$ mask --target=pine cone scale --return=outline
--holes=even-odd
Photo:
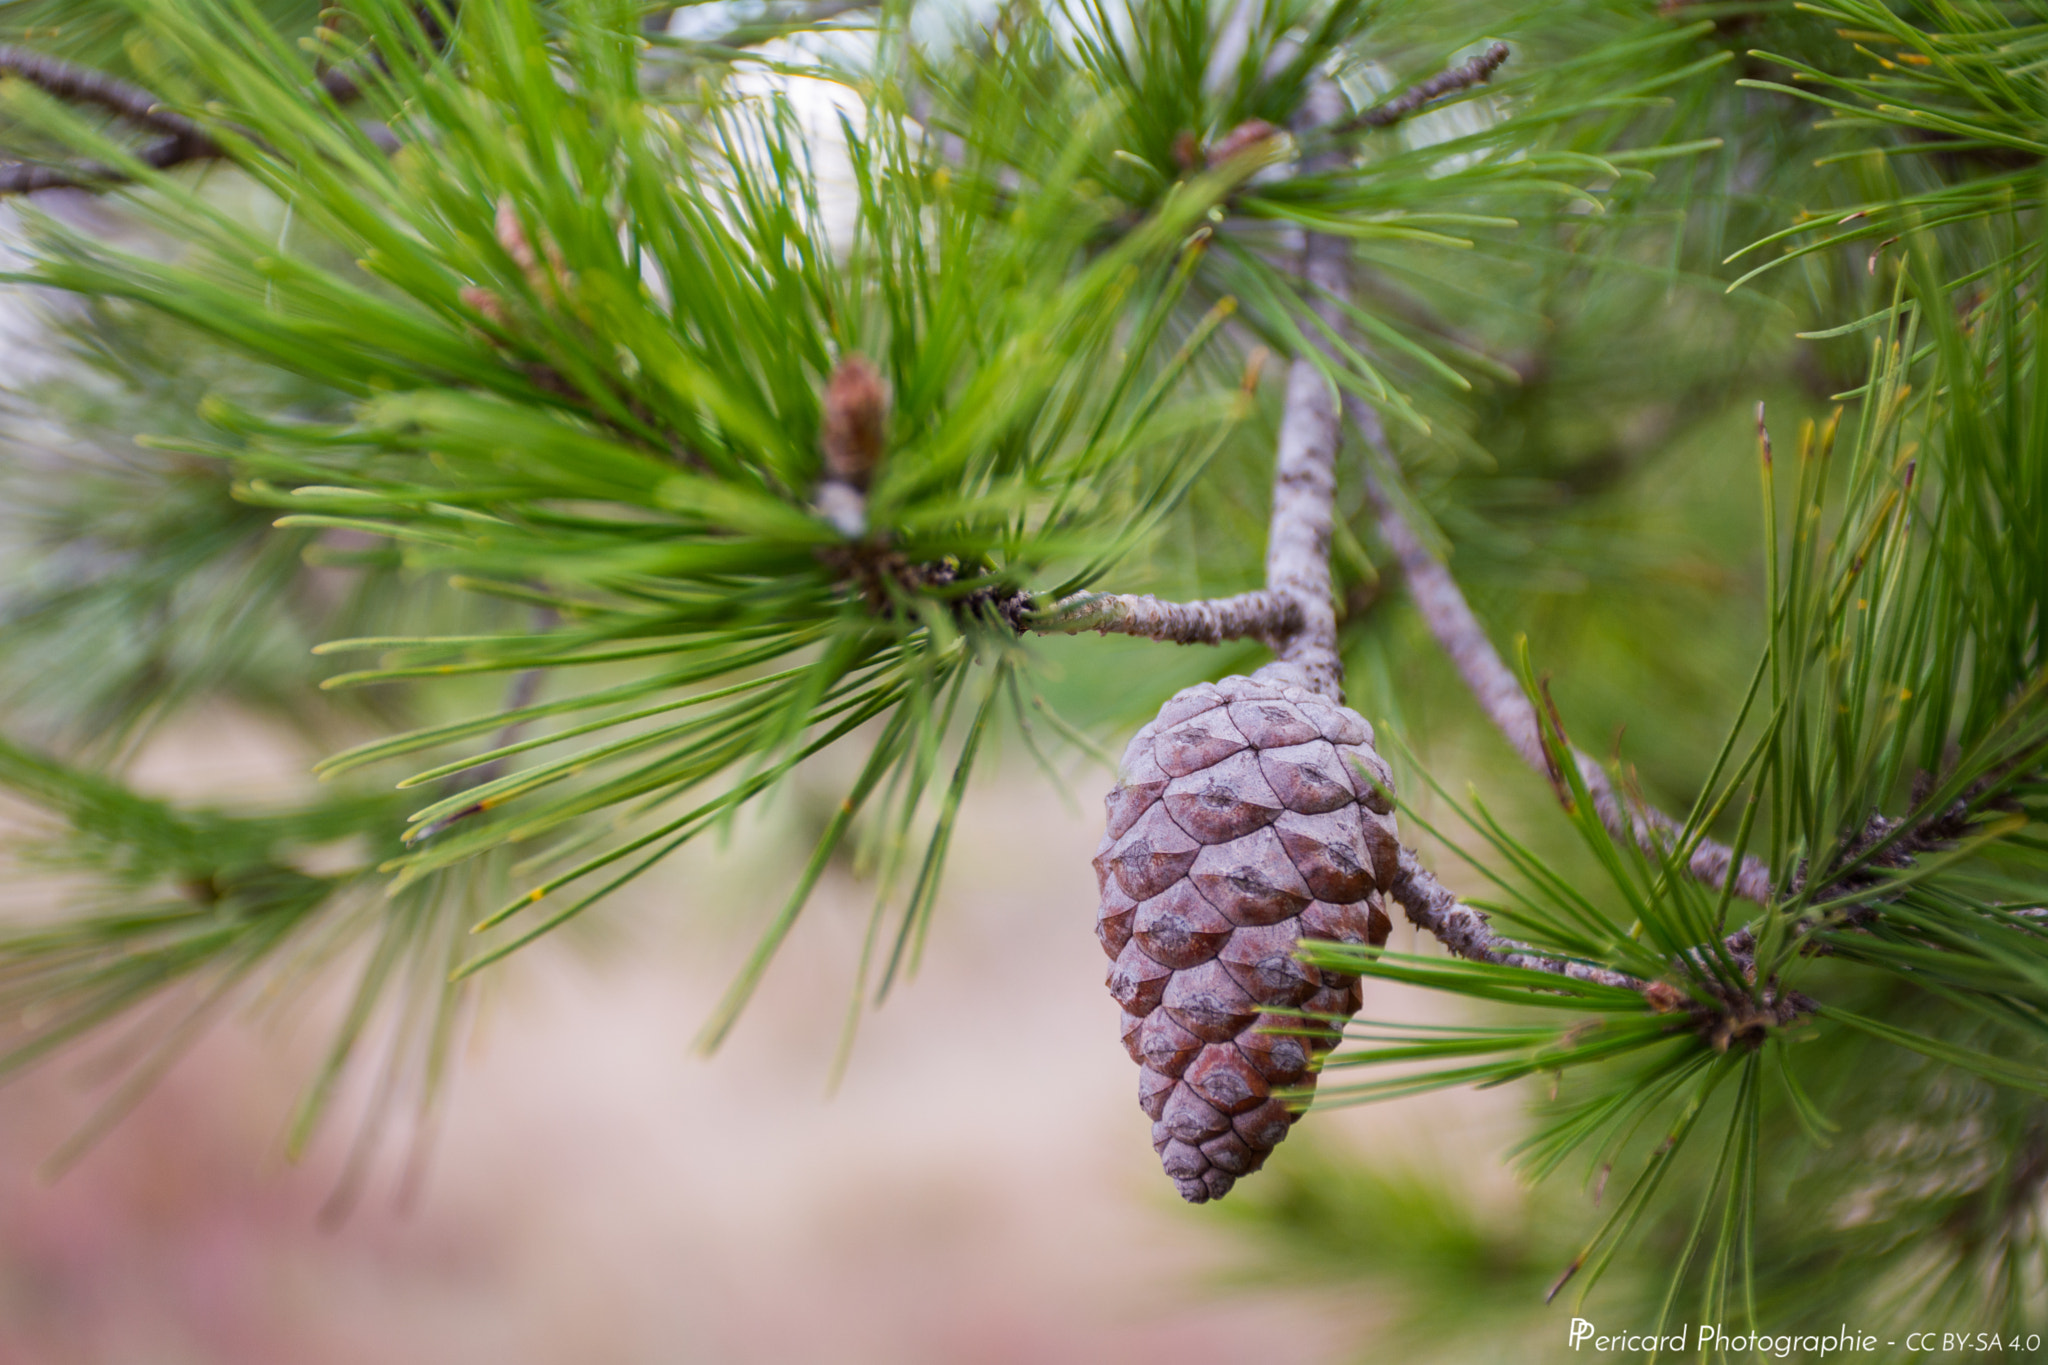
[[[1253,926],[1274,924],[1297,916],[1313,898],[1306,882],[1297,871],[1276,834],[1269,829],[1261,829],[1228,844],[1206,846],[1189,862],[1188,876],[1205,899],[1234,924]]]
[[[1174,823],[1163,804],[1154,804],[1109,851],[1098,857],[1098,873],[1104,865],[1126,894],[1137,900],[1147,900],[1168,889],[1186,875],[1204,846],[1191,838]]]
[[[1219,707],[1201,712],[1179,725],[1161,732],[1154,741],[1153,752],[1160,768],[1173,778],[1179,778],[1209,767],[1249,747],[1248,742],[1232,722],[1227,711]]]
[[[1179,881],[1160,895],[1137,906],[1133,932],[1141,951],[1154,960],[1173,969],[1192,968],[1216,956],[1233,933],[1233,926],[1200,895],[1187,880]]]

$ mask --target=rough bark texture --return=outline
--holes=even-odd
[[[1508,44],[1496,42],[1483,52],[1460,66],[1449,69],[1411,87],[1389,100],[1372,108],[1339,126],[1345,129],[1364,127],[1381,128],[1391,126],[1437,100],[1487,82],[1493,74],[1510,56]]]
[[[1335,390],[1310,357],[1296,356],[1289,368],[1284,414],[1279,436],[1266,565],[1268,589],[1294,599],[1302,616],[1296,630],[1268,639],[1278,658],[1303,668],[1312,688],[1330,698],[1342,700],[1341,671],[1329,562],[1334,501],[1336,455],[1341,435],[1342,408]],[[1344,295],[1348,273],[1348,247],[1343,238],[1313,233],[1304,236],[1300,272],[1316,294],[1312,307],[1334,329],[1342,319],[1334,299]],[[1341,93],[1327,80],[1313,84],[1294,123],[1298,132],[1329,126],[1345,113]],[[1337,149],[1305,160],[1301,172],[1311,176],[1342,164],[1344,153]]]
[[[205,133],[188,119],[164,108],[154,94],[118,78],[19,46],[0,43],[0,72],[27,81],[55,97],[72,103],[94,105],[116,115],[169,134],[205,140]]]
[[[1494,931],[1486,915],[1467,906],[1423,868],[1412,852],[1403,848],[1389,894],[1401,907],[1410,921],[1439,940],[1453,954],[1469,960],[1543,971],[1571,978],[1642,991],[1647,983],[1623,973],[1538,954],[1523,944],[1501,937]]]
[[[101,72],[19,46],[0,44],[0,73],[22,79],[69,103],[94,105],[162,136],[133,151],[134,158],[157,171],[225,156],[225,149],[197,124],[164,106],[154,93]],[[0,162],[0,197],[55,189],[77,189],[102,192],[131,182],[127,170],[88,158],[55,166],[26,162]],[[344,105],[362,97],[362,72],[350,67],[332,67],[321,72],[305,90],[309,99],[325,98]],[[396,133],[375,118],[357,121],[358,130],[385,155],[395,153],[401,145]],[[424,35],[437,51],[444,47],[448,36],[432,6],[414,7]],[[372,66],[387,70],[383,57],[372,54]],[[447,12],[454,12],[457,0],[445,0]]]
[[[1280,661],[1254,673],[1176,693],[1131,742],[1107,804],[1107,831],[1095,861],[1101,900],[1096,933],[1110,961],[1107,985],[1121,1007],[1124,1044],[1140,1068],[1139,1096],[1164,1168],[1186,1200],[1199,1203],[1223,1195],[1283,1140],[1315,1078],[1315,1067],[1360,1005],[1359,978],[1315,969],[1295,957],[1302,938],[1381,945],[1390,927],[1381,897],[1395,882],[1401,857],[1391,802],[1391,774],[1376,752],[1366,720],[1307,686],[1301,667]]]
[[[1301,618],[1296,599],[1270,591],[1259,591],[1231,597],[1190,602],[1168,602],[1149,595],[1080,593],[1063,599],[1027,619],[1027,628],[1038,633],[1080,633],[1088,631],[1134,635],[1180,644],[1214,644],[1244,638],[1269,639],[1297,629]]]

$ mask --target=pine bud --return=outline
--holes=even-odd
[[[460,301],[482,315],[494,324],[502,328],[509,326],[509,315],[501,298],[494,290],[474,285],[460,287],[458,295]]]
[[[1210,166],[1220,165],[1240,153],[1278,134],[1280,130],[1274,125],[1262,119],[1253,118],[1241,123],[1221,136],[1208,152],[1207,161]]]
[[[516,206],[509,195],[500,197],[496,206],[494,225],[496,239],[520,270],[530,275],[538,269],[539,260],[519,218]]]
[[[558,294],[568,281],[568,273],[564,257],[553,239],[544,233],[541,238],[542,253],[546,259],[545,268],[523,226],[512,198],[507,195],[500,197],[496,207],[494,226],[496,240],[526,277],[529,284],[540,297],[551,303],[555,302]]]
[[[841,360],[828,379],[823,400],[821,443],[828,477],[864,491],[883,454],[890,400],[887,385],[872,365],[862,356],[850,353]]]

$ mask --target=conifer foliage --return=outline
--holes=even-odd
[[[25,242],[14,280],[67,298],[59,373],[17,386],[8,443],[0,783],[44,815],[42,853],[82,875],[69,912],[0,937],[5,1070],[151,1018],[110,1118],[234,1000],[355,949],[353,1006],[293,1125],[302,1145],[361,1046],[389,1048],[379,1102],[432,1101],[476,975],[841,753],[852,777],[703,1037],[725,1036],[835,855],[851,847],[878,888],[856,991],[876,1000],[916,966],[976,758],[992,742],[1094,744],[1046,702],[1042,665],[1128,667],[1122,635],[1207,648],[1210,677],[1280,661],[1200,712],[1273,705],[1272,732],[1149,777],[1140,742],[1111,801],[1101,923],[1168,1170],[1191,1198],[1223,1194],[1306,1106],[1537,1078],[1525,1170],[1586,1176],[1547,1293],[1637,1295],[1652,1321],[1902,1320],[1934,1308],[1989,1332],[2042,1327],[2048,1055],[2048,415],[2040,199],[2048,120],[2040,3],[1289,0],[1020,0],[971,13],[890,3],[657,6],[630,0],[19,0],[0,6],[0,178]],[[1658,464],[1610,413],[1688,420],[1782,389],[1792,372],[1812,414],[1698,456],[1752,485],[1754,619],[1726,633],[1636,642],[1667,696],[1709,698],[1615,765],[1581,745],[1604,715],[1542,625],[1549,584],[1585,582],[1587,632],[1621,621],[1670,559],[1600,514]],[[327,798],[296,811],[186,809],[138,795],[123,774],[137,741],[189,703],[222,695],[287,716],[326,746]],[[1432,787],[1424,693],[1449,676],[1556,798],[1548,818]],[[1415,1202],[1305,1158],[1241,1215],[1290,1246]],[[1202,856],[1268,834],[1302,884],[1284,916],[1246,914]],[[1352,1016],[1358,981],[1418,985],[1465,1001],[1461,1025]],[[1279,785],[1288,746],[1336,742],[1345,801]],[[1488,1293],[1484,1238],[1439,1257],[1435,1291]],[[1346,852],[1369,885],[1315,885],[1309,845]],[[1151,751],[1196,723],[1196,692],[1166,701]],[[1387,950],[1392,911],[1443,951]],[[1149,860],[1116,854],[1147,821]]]

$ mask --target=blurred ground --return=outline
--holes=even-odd
[[[91,1108],[90,1072],[63,1061],[0,1093],[0,1361],[7,1365],[470,1365],[672,1362],[1061,1362],[1321,1362],[1369,1356],[1375,1306],[1326,1291],[1229,1288],[1224,1274],[1249,1254],[1211,1210],[1182,1207],[1155,1166],[1092,934],[1094,819],[1067,812],[1045,782],[1024,771],[994,778],[969,802],[922,974],[867,1021],[837,1097],[824,1088],[868,899],[851,881],[830,882],[724,1051],[705,1061],[689,1045],[786,870],[770,828],[722,856],[708,849],[601,913],[612,929],[580,944],[544,943],[501,973],[458,1077],[416,1208],[395,1210],[396,1158],[338,1231],[316,1226],[349,1133],[344,1122],[304,1167],[281,1162],[278,1135],[324,1036],[317,1008],[285,1030],[241,1021],[220,1029],[81,1165],[47,1186],[32,1171]],[[294,789],[309,757],[292,739],[225,712],[201,712],[144,756],[142,784],[158,791],[253,798]],[[1326,1140],[1457,1161],[1497,1180],[1515,1109],[1465,1098],[1316,1114],[1308,1124]]]

